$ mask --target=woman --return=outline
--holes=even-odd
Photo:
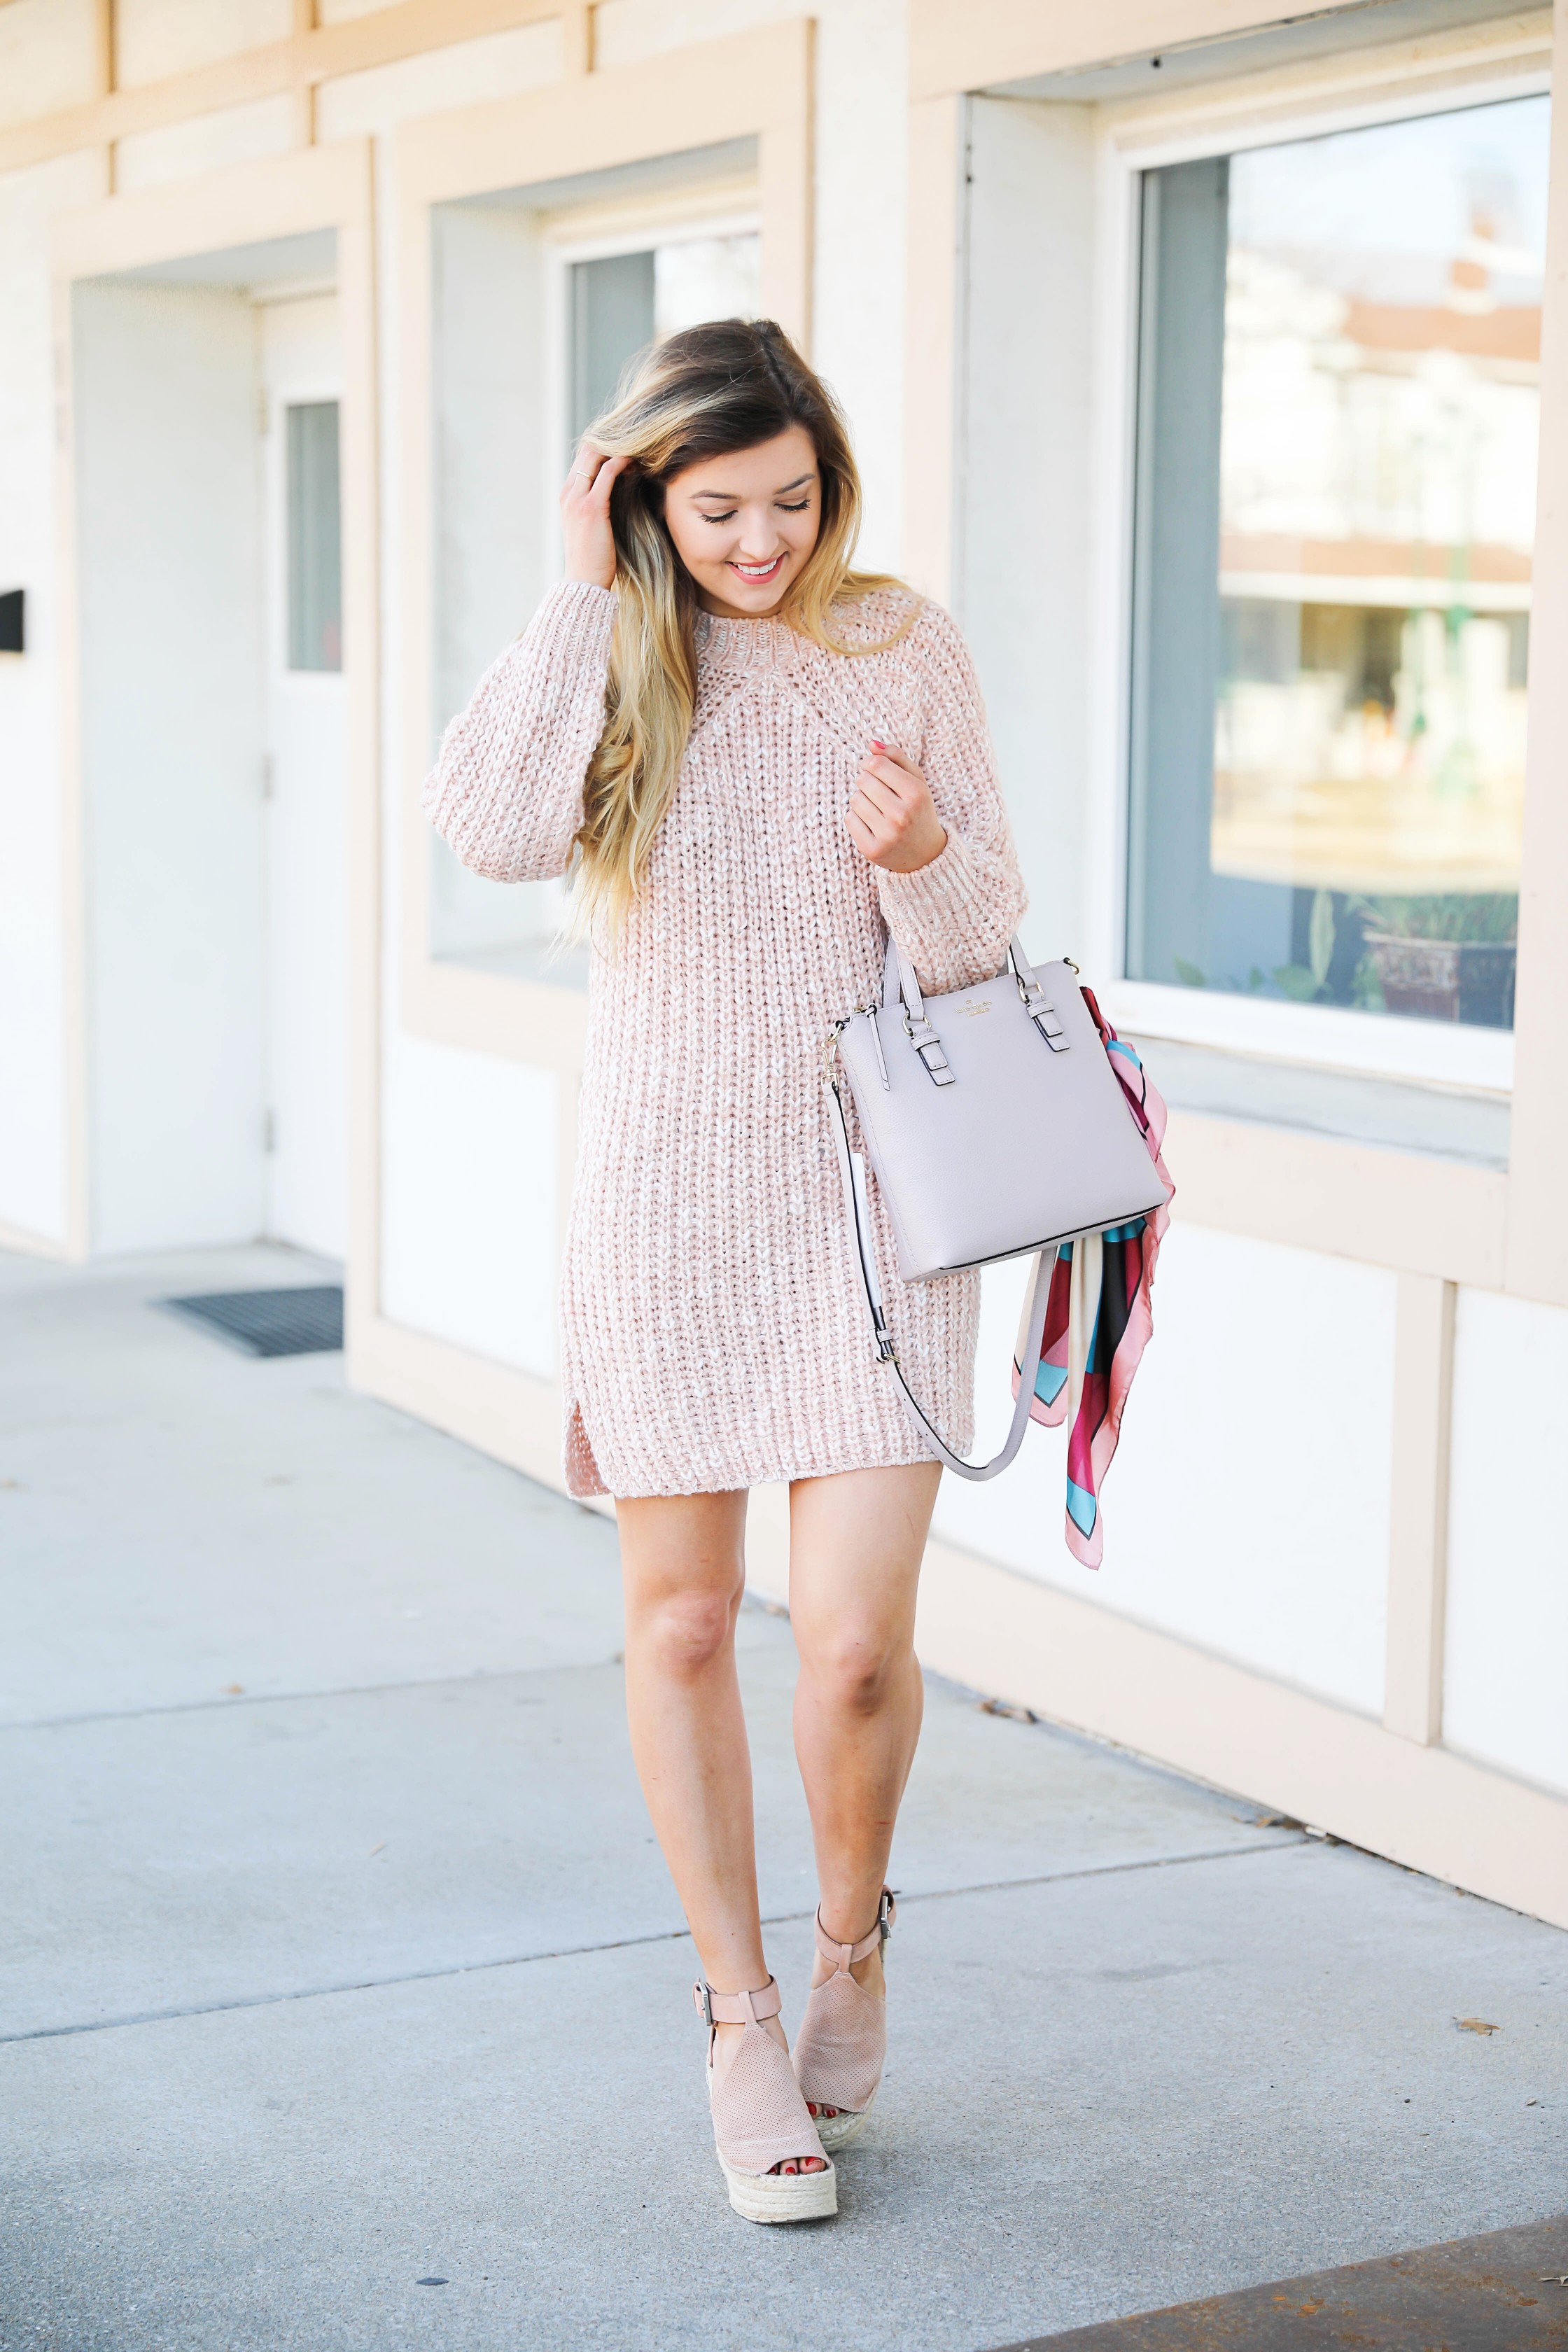
[[[894,581],[851,571],[860,490],[844,425],[831,395],[773,323],[729,320],[678,333],[641,356],[613,410],[589,430],[560,499],[567,573],[449,729],[426,796],[431,817],[466,865],[502,882],[574,875],[594,950],[578,1169],[563,1277],[565,1465],[571,1493],[615,1496],[625,1575],[629,1729],[643,1790],[700,1956],[713,2128],[733,2208],[752,2221],[791,2221],[837,2210],[833,2151],[855,2137],[878,2087],[886,2042],[882,1950],[893,1915],[885,1883],[894,1822],[918,1738],[923,1694],[912,1642],[917,1577],[939,1481],[870,1347],[846,1234],[818,1062],[832,1021],[878,990],[889,930],[937,993],[997,972],[1024,900],[971,664],[952,623]],[[795,1732],[819,1867],[818,1958],[792,2065],[759,1927],[749,1755],[733,1657],[748,1488],[769,1479],[790,1483],[790,1609],[800,1660]],[[900,1285],[880,1203],[873,1210],[889,1317],[906,1373],[953,1445],[970,1444],[977,1276]]]

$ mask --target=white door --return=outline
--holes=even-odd
[[[264,305],[258,312],[264,400],[267,404],[268,614],[268,1046],[270,1236],[341,1259],[346,1255],[348,1212],[348,1077],[347,828],[341,635],[341,549],[338,451],[339,347],[336,297],[320,295]]]

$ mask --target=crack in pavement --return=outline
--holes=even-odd
[[[382,1976],[197,2003],[0,2034],[0,2047],[64,2038],[373,1990],[386,1989],[552,1960],[646,1947],[689,1939],[685,1927],[600,1942],[446,1965]],[[1298,1832],[1247,1844],[1089,1865],[1029,1876],[901,1894],[899,1900],[907,1906],[1153,1869],[1247,1857],[1314,1843]],[[816,1913],[804,1911],[770,1916],[761,1923],[768,1927],[808,1921]]]
[[[292,1691],[226,1692],[215,1697],[47,1717],[0,1720],[0,1737],[7,1733],[74,1727],[209,1712],[229,1712],[262,1706],[327,1701],[363,1696],[380,1696],[405,1691],[427,1691],[447,1686],[467,1688],[477,1683],[588,1672],[622,1663],[619,1652],[608,1655],[536,1666],[497,1669],[474,1668],[465,1673],[394,1679],[372,1685],[336,1686]]]

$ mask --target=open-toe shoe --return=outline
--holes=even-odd
[[[786,2048],[767,2031],[763,2021],[779,2014],[783,2000],[772,1977],[763,1989],[722,1996],[700,1979],[693,1989],[695,2003],[709,2030],[707,2077],[718,2158],[726,2178],[731,2207],[745,2219],[767,2224],[826,2218],[837,2212],[837,2178],[795,2075]],[[722,2074],[714,2066],[717,2025],[740,2023],[744,2031]],[[782,2173],[773,2168],[791,2161],[803,2166],[812,2159],[823,2163],[821,2170]]]

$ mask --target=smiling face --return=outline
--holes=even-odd
[[[704,610],[721,617],[763,618],[776,611],[789,586],[798,579],[816,542],[820,522],[820,479],[814,443],[804,427],[794,426],[774,438],[745,450],[702,461],[676,475],[666,487],[664,517],[676,551],[692,578]]]

